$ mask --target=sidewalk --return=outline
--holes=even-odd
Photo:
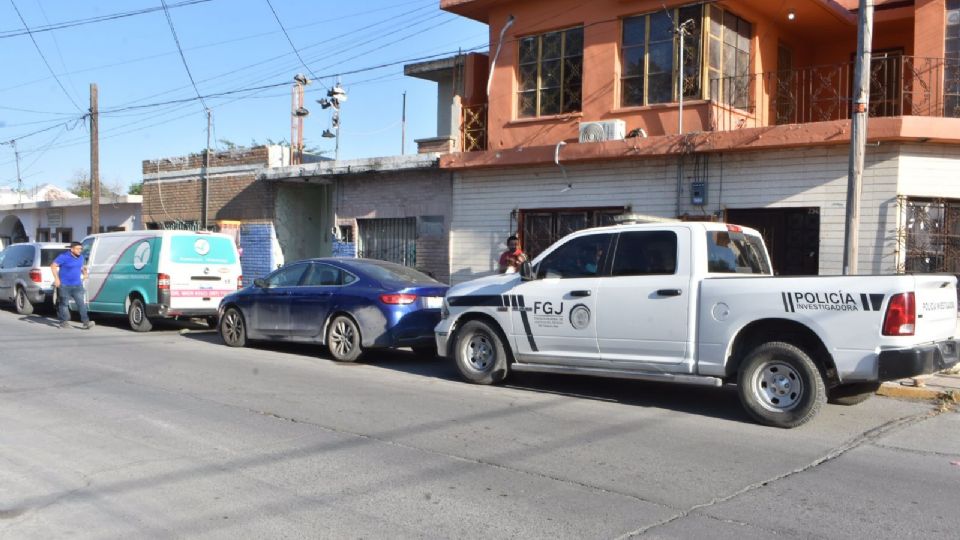
[[[943,372],[932,375],[887,382],[882,384],[877,394],[889,397],[911,399],[936,399],[948,396],[953,393],[955,399],[960,399],[960,375],[955,369],[951,372]]]

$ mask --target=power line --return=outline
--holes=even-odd
[[[294,44],[270,0],[265,0],[288,42],[291,48],[303,67],[304,67],[317,82],[326,88],[322,81],[319,80],[303,59],[295,44]]]
[[[28,34],[45,32],[112,20],[155,12],[165,8],[161,7],[153,7],[132,11],[115,13],[106,15],[51,24],[44,26],[40,26],[31,30],[24,31],[19,29],[13,30],[0,31],[0,39],[9,38]],[[167,6],[171,9],[208,2],[212,0],[186,0]]]
[[[51,34],[51,38],[54,44],[57,55],[61,63],[62,68],[67,71],[67,66],[57,39],[55,34]],[[49,20],[45,11],[41,0],[35,0],[37,7],[38,7],[45,22],[49,25]],[[67,75],[67,80],[70,85],[71,90],[73,90],[74,94],[79,100],[80,93],[78,92],[75,84],[71,77]]]
[[[54,78],[60,88],[77,110],[82,112],[82,110],[66,89],[50,65],[35,39],[31,30],[19,10],[14,0],[9,0],[22,23],[33,44],[48,70]]]
[[[197,96],[205,110],[209,110],[195,82],[182,49],[177,35],[174,26],[173,22],[166,4],[165,0],[160,0],[170,29],[177,47],[181,59],[190,81],[197,95]]]

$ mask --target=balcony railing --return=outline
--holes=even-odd
[[[465,106],[462,108],[461,129],[461,137],[462,151],[466,152],[477,151],[482,151],[487,149],[487,104],[472,106]]]
[[[743,76],[712,79],[709,86],[711,99],[711,129],[721,131],[744,128],[850,119],[855,67],[852,63],[818,66]],[[870,69],[870,95],[869,112],[871,117],[907,116],[948,117],[960,118],[960,59],[922,58],[899,55],[874,56]]]

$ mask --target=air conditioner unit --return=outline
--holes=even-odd
[[[614,140],[621,140],[625,138],[626,130],[626,125],[624,121],[619,119],[614,120],[591,122],[581,122],[579,126],[579,143],[592,142],[598,142]]]

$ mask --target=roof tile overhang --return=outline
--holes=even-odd
[[[573,143],[563,146],[558,155],[555,146],[522,147],[514,149],[448,154],[440,157],[440,169],[456,170],[552,165],[556,154],[562,164],[581,163],[697,153],[755,151],[788,148],[849,144],[850,138],[850,120],[838,120],[826,122],[774,126],[721,132],[706,132],[645,138],[636,138],[596,143]],[[870,143],[885,142],[930,142],[960,145],[960,119],[917,117],[870,118],[867,138]]]

